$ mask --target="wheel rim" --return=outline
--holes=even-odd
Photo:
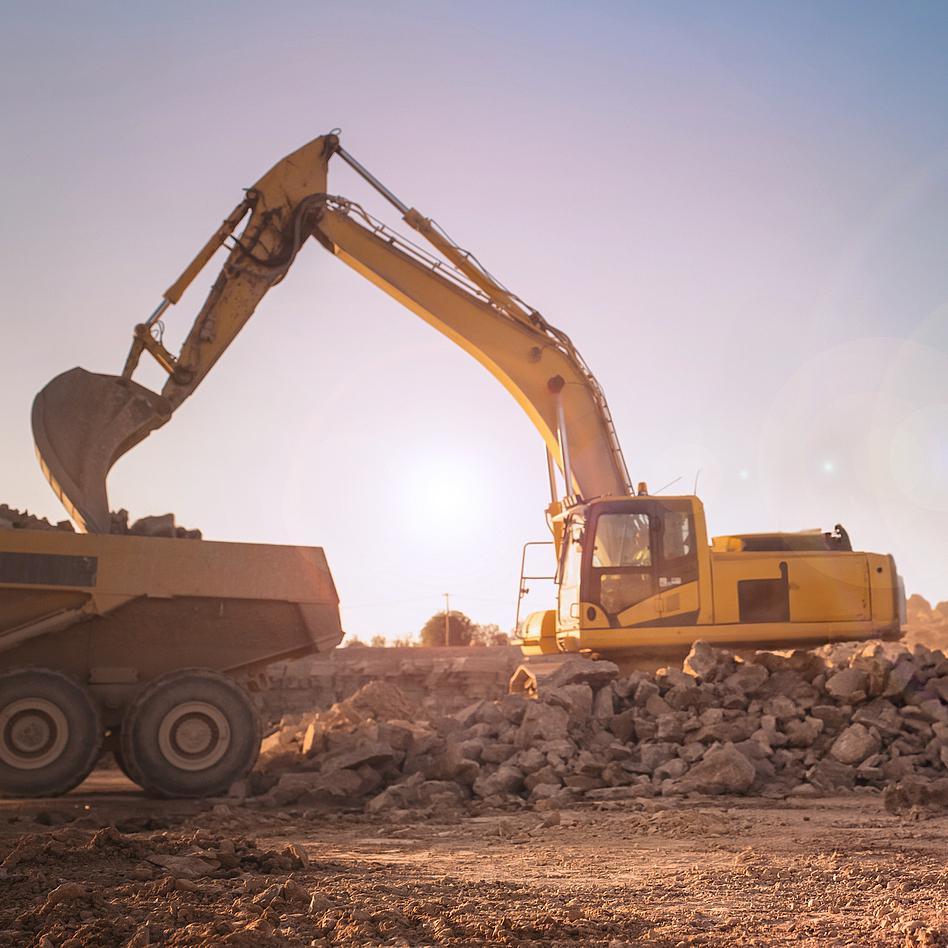
[[[173,766],[186,771],[200,771],[212,767],[224,757],[231,745],[231,731],[226,717],[220,709],[206,702],[190,701],[175,706],[162,719],[158,733],[158,744],[162,755]]]
[[[11,767],[22,770],[36,770],[51,765],[62,755],[68,743],[70,731],[68,721],[62,710],[54,703],[46,699],[35,697],[27,697],[13,702],[0,710],[0,761]]]

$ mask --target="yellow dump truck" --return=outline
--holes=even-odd
[[[331,649],[342,639],[337,593],[322,549],[316,548],[3,528],[0,532],[0,794],[35,796],[60,794],[79,784],[93,768],[106,740],[128,777],[150,792],[165,796],[197,797],[221,793],[252,768],[258,753],[261,731],[256,710],[242,683],[273,661]]]

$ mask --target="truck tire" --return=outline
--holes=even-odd
[[[62,673],[45,668],[24,668],[0,674],[0,793],[12,796],[56,796],[67,792],[83,781],[92,769],[100,755],[104,734],[97,706],[86,690]]]
[[[211,670],[192,668],[169,673],[150,683],[128,708],[120,732],[121,759],[128,776],[150,794],[162,797],[194,798],[224,794],[233,783],[249,773],[257,759],[261,738],[261,724],[250,699],[232,679]]]

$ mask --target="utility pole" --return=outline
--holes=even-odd
[[[450,646],[450,618],[449,593],[444,593],[445,605],[444,621],[445,639],[445,646]]]

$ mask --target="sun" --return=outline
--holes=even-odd
[[[404,473],[404,512],[414,526],[421,531],[448,536],[464,535],[473,532],[478,520],[478,511],[483,505],[485,492],[484,487],[485,472],[482,465],[459,455],[430,455],[416,460]]]

